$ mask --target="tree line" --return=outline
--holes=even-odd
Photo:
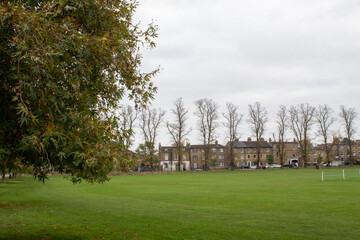
[[[287,133],[293,134],[299,145],[300,156],[305,168],[309,162],[309,153],[311,145],[310,133],[313,129],[317,137],[321,137],[325,154],[324,158],[325,162],[330,162],[330,153],[333,148],[341,139],[339,133],[334,132],[332,128],[335,121],[336,114],[332,108],[326,104],[320,105],[316,107],[306,103],[288,107],[284,105],[280,105],[276,116],[276,130],[272,135],[275,142],[281,165],[285,163],[285,146]],[[179,171],[183,158],[184,150],[189,132],[194,129],[188,128],[189,110],[185,106],[182,98],[178,98],[173,103],[173,108],[169,111],[172,117],[171,121],[163,121],[166,112],[160,108],[156,109],[146,108],[132,113],[122,114],[123,117],[122,122],[133,122],[138,118],[140,127],[144,140],[137,152],[141,155],[142,158],[148,160],[151,169],[154,169],[154,161],[157,159],[156,154],[156,138],[158,134],[159,126],[164,122],[172,142],[175,147],[178,157]],[[196,110],[194,113],[197,118],[196,128],[204,146],[205,158],[205,166],[209,166],[211,159],[211,147],[215,140],[215,131],[222,123],[226,130],[226,138],[229,144],[229,167],[235,168],[233,143],[240,138],[239,130],[245,114],[240,113],[240,108],[232,103],[226,103],[226,111],[220,114],[218,104],[212,99],[205,98],[197,100],[193,103]],[[255,136],[257,160],[257,165],[259,168],[261,149],[261,143],[269,120],[267,111],[261,103],[255,101],[254,105],[249,103],[245,120],[250,127],[253,136]],[[352,153],[354,142],[355,127],[354,124],[358,114],[355,109],[341,105],[339,111],[338,115],[343,123],[345,136],[348,146],[349,152]],[[350,164],[354,163],[354,157],[350,153]],[[122,109],[128,109],[131,107],[127,106]],[[220,121],[221,115],[224,118]],[[128,137],[133,138],[133,134]],[[131,144],[126,147],[131,148]],[[134,141],[126,141],[131,143]]]

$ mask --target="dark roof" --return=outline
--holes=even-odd
[[[237,141],[233,142],[233,147],[238,148],[256,148],[257,146],[257,142],[255,141]],[[263,148],[272,148],[272,146],[266,141],[260,141],[260,147]]]
[[[207,146],[205,145],[201,144],[203,145],[190,145],[191,150],[192,149],[197,148],[204,148]],[[210,144],[211,148],[224,148],[224,146],[220,144]]]

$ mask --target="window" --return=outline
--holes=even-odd
[[[354,150],[353,152],[353,156],[356,156],[356,152]]]
[[[219,151],[220,152],[222,153],[223,152],[223,148],[220,148]]]
[[[345,146],[341,145],[341,149],[342,148]]]
[[[250,153],[250,148],[249,149],[248,147],[247,152]]]
[[[164,163],[164,167],[167,168],[168,168],[168,164],[166,163]]]
[[[296,154],[293,154],[294,159],[296,156]]]
[[[194,163],[194,168],[197,168],[197,163]]]
[[[344,158],[341,158],[341,161],[344,162]]]
[[[169,160],[169,155],[168,154],[164,154],[166,155],[164,156],[166,161]]]
[[[219,166],[224,166],[224,162],[219,162]]]
[[[266,152],[269,152],[269,148],[268,149],[267,147]]]
[[[245,152],[244,151],[243,147],[242,149],[241,147],[241,153]]]
[[[269,159],[269,155],[266,155],[266,159]]]
[[[183,160],[186,160],[187,159],[185,154],[184,156],[183,154]]]
[[[212,148],[212,152],[215,153],[216,152],[216,148]]]
[[[296,146],[294,144],[293,146],[293,150],[295,150]]]
[[[197,152],[197,149],[194,149],[192,150],[194,154],[195,153]]]
[[[201,149],[201,152],[204,152],[204,149]]]
[[[241,159],[244,159],[244,157],[245,156],[241,155]]]
[[[201,156],[203,157],[200,159],[205,160],[205,156]]]
[[[279,152],[276,152],[276,157],[279,157]]]
[[[235,157],[234,159],[237,160],[239,158]]]
[[[248,158],[250,158],[250,155],[248,155]]]
[[[238,149],[234,149],[234,152],[237,153],[238,151]]]
[[[224,159],[223,155],[221,153],[219,156],[219,159]]]
[[[255,160],[256,159],[256,155],[254,155]]]
[[[193,160],[196,161],[197,161],[198,157],[197,159],[197,156],[193,156]]]
[[[177,159],[178,161],[179,157],[176,153],[175,158],[176,161]]]
[[[344,154],[343,150],[342,152],[341,150],[341,156],[345,155]]]

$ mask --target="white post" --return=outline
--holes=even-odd
[[[322,172],[322,183],[323,181],[323,170]]]
[[[343,168],[343,178],[345,181],[345,172]]]

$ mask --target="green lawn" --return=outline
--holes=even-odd
[[[276,169],[268,170],[179,173],[156,175],[113,176],[111,181],[104,184],[92,184],[83,183],[75,185],[61,177],[52,177],[44,184],[27,177],[0,185],[0,239],[360,239],[360,179],[357,168],[345,170],[355,172],[345,180],[336,178],[321,182],[321,171],[310,169]],[[343,170],[332,170],[336,172]]]

